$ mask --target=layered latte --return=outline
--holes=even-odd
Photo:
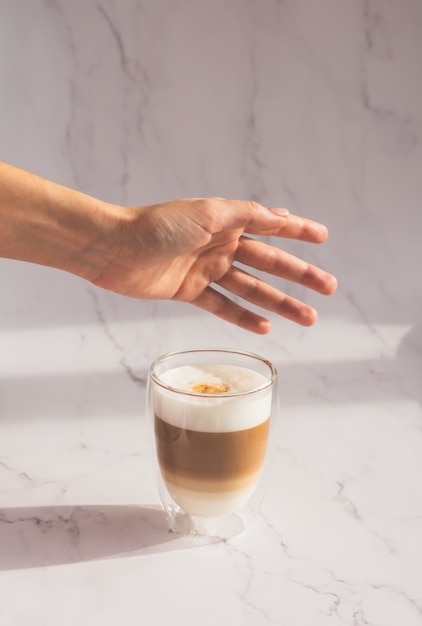
[[[248,502],[258,482],[266,454],[271,406],[271,389],[266,378],[255,371],[242,367],[226,365],[205,365],[196,367],[184,366],[173,368],[160,375],[160,381],[164,384],[155,386],[155,434],[158,460],[161,474],[168,491],[175,503],[189,514],[202,517],[212,517],[227,514],[238,510]]]

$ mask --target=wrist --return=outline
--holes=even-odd
[[[118,243],[121,239],[123,227],[127,220],[123,207],[112,205],[92,197],[79,194],[78,202],[74,204],[66,220],[60,226],[57,241],[64,244],[61,264],[54,262],[54,267],[70,272],[95,284],[101,285],[103,275],[107,273],[109,267],[115,260]]]

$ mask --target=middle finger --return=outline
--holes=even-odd
[[[257,240],[242,236],[239,241],[235,257],[236,261],[243,264],[293,282],[301,284],[318,292],[325,295],[329,295],[334,292],[337,284],[335,277],[321,269],[276,247]]]
[[[302,325],[309,326],[315,323],[317,318],[317,313],[314,308],[290,296],[281,292],[272,286],[256,277],[251,275],[233,265],[232,267],[217,283],[219,286],[233,294],[259,307],[275,313]]]

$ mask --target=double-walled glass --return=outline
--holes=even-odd
[[[183,534],[198,534],[223,538],[227,538],[245,530],[258,512],[264,493],[272,449],[275,442],[278,416],[277,375],[275,367],[267,360],[255,354],[227,349],[198,349],[167,354],[157,359],[150,367],[147,390],[147,414],[150,426],[159,497],[171,530]]]

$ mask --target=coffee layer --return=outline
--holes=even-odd
[[[201,478],[208,481],[224,482],[228,480],[240,480],[257,471],[263,463],[268,437],[269,419],[254,427],[242,430],[220,433],[195,431],[181,428],[169,424],[156,415],[155,420],[155,430],[158,460],[167,472],[179,476],[180,480]]]
[[[160,463],[161,474],[166,484],[170,484],[176,488],[182,488],[194,492],[201,492],[205,496],[209,495],[230,493],[239,490],[245,489],[249,487],[251,483],[257,482],[262,468],[262,461],[256,467],[256,471],[252,471],[246,475],[239,478],[228,478],[224,480],[216,480],[204,474],[193,477],[177,472],[172,468],[170,470],[164,465]]]

